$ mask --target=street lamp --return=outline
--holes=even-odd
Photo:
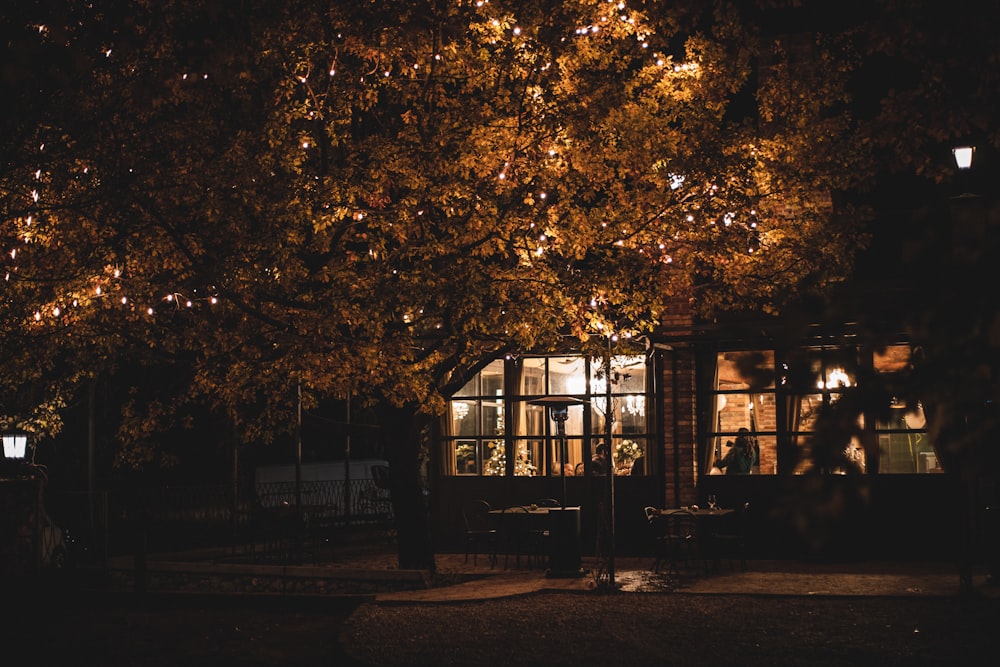
[[[15,433],[7,433],[2,435],[4,457],[8,459],[24,460],[26,456],[27,446],[27,435],[24,433],[17,432]]]
[[[988,231],[986,203],[983,197],[975,193],[974,173],[972,168],[975,151],[974,145],[955,146],[952,150],[959,173],[958,178],[958,188],[961,193],[951,197],[951,220],[952,250],[954,258],[963,263],[973,262],[978,259],[986,246]]]
[[[952,149],[957,167],[961,170],[971,169],[974,156],[975,148],[974,146],[959,146]]]

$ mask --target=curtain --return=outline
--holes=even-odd
[[[450,438],[454,435],[452,411],[452,401],[449,401],[446,409],[440,420],[440,425],[442,437],[441,442],[442,450],[440,460],[440,471],[442,475],[453,476],[457,474],[457,465],[455,453],[455,441]]]
[[[507,423],[508,435],[505,439],[508,460],[514,461],[517,456],[517,451],[524,440],[518,439],[526,434],[526,402],[520,399],[524,395],[523,386],[523,362],[519,359],[505,365],[504,392],[504,403],[508,416]],[[537,459],[533,456],[532,461],[537,467],[539,464]]]
[[[752,468],[751,474],[760,474],[761,465],[759,443],[757,432],[757,411],[763,403],[759,400],[760,394],[750,391],[749,396],[750,405],[754,407],[749,413],[749,429],[754,446],[756,450],[756,462]]]
[[[721,408],[725,405],[725,395],[713,393],[719,389],[719,375],[718,352],[714,349],[704,354],[704,363],[696,365],[703,370],[699,375],[698,383],[700,396],[713,396],[715,400],[707,401],[704,409],[699,410],[698,417],[699,421],[698,432],[705,434],[703,448],[701,453],[700,470],[707,474],[712,470],[716,456],[717,444],[719,440],[718,436],[707,436],[719,429],[719,416]]]

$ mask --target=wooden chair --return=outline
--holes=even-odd
[[[497,531],[491,524],[489,512],[491,508],[487,501],[475,499],[466,503],[462,510],[462,515],[465,531],[465,562],[467,562],[471,551],[473,558],[473,562],[477,565],[477,559],[481,548],[488,557],[491,569],[495,566],[497,558]]]
[[[698,549],[698,528],[695,515],[687,511],[675,511],[664,514],[652,507],[646,507],[644,511],[646,516],[655,556],[654,571],[659,572],[664,563],[669,564],[671,571],[678,574],[681,565],[689,566]]]

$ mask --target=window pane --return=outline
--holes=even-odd
[[[457,400],[450,402],[452,422],[452,435],[463,436],[474,436],[480,434],[479,423],[479,417],[480,415],[478,403],[474,400]]]
[[[538,439],[516,439],[515,444],[519,452],[519,457],[522,457],[532,468],[531,475],[543,475],[545,470],[544,440]]]
[[[777,421],[774,353],[770,350],[737,350],[717,353],[717,368],[716,393],[714,400],[713,434],[708,441],[709,448],[703,464],[710,474],[723,474],[722,470],[713,465],[724,458],[741,429],[746,429],[755,447],[757,464],[752,466],[751,474],[777,474]]]
[[[816,421],[823,404],[823,396],[820,394],[809,394],[792,398],[792,413],[790,416],[790,431],[793,433],[810,433],[814,430]]]
[[[889,474],[910,474],[939,473],[943,471],[926,431],[926,420],[921,403],[909,404],[905,401],[893,398],[888,417],[877,420],[875,427],[877,432],[879,453],[879,472]],[[897,373],[907,370],[911,363],[912,352],[909,345],[894,345],[875,353],[873,360],[876,371],[880,373]]]
[[[755,441],[758,449],[757,462],[753,469],[753,474],[777,474],[777,436],[776,395],[772,393],[742,393],[717,394],[715,401],[717,416],[715,426],[716,435],[710,443],[713,450],[708,466],[726,455],[728,442],[733,442],[741,429],[746,429]]]
[[[583,445],[582,438],[578,437],[567,438],[566,449],[566,475],[584,475]],[[554,440],[552,449],[554,460],[558,460],[559,454],[557,440]]]
[[[875,370],[881,373],[896,372],[904,370],[910,365],[912,353],[909,345],[894,345],[888,347],[883,351],[876,351],[873,358]]]
[[[475,396],[479,395],[478,386],[479,388],[479,379],[478,375],[471,379],[458,391],[453,396],[463,396],[461,397]]]
[[[545,394],[545,377],[546,359],[542,358],[527,358],[522,360],[522,378],[521,382],[520,395],[525,396],[539,396]]]
[[[476,445],[475,441],[457,441],[452,443],[455,451],[456,473],[460,475],[476,475],[479,471],[476,459]]]
[[[503,440],[493,440],[484,442],[482,446],[483,454],[483,475],[492,476],[501,476],[505,475],[505,468],[506,464],[505,459],[504,444]]]
[[[879,473],[899,473],[903,474],[922,473],[939,473],[943,471],[925,430],[926,422],[921,404],[911,407],[900,401],[894,401],[888,419],[881,419],[876,424],[879,446]]]
[[[748,390],[752,388],[758,390],[774,388],[774,352],[769,350],[755,350],[753,351],[730,351],[719,353],[717,358],[718,370],[718,390]]]
[[[921,430],[925,428],[926,422],[922,404],[918,402],[911,407],[906,403],[897,399],[893,399],[888,419],[880,419],[876,422],[878,430],[893,430],[897,429],[910,430]]]
[[[549,394],[564,395],[577,395],[582,394],[586,391],[585,377],[585,357],[558,357],[549,359]]]
[[[615,475],[641,475],[646,473],[644,468],[646,443],[645,438],[615,438],[613,450]]]
[[[516,452],[514,467],[514,476],[534,476],[538,474],[538,466],[532,450],[525,441],[515,441]]]
[[[504,377],[504,361],[502,359],[491,362],[480,373],[481,378],[482,396],[487,397],[498,397],[503,395]]]
[[[613,393],[645,393],[645,357],[641,355],[619,355],[612,358],[613,385],[612,389]]]
[[[504,435],[504,423],[503,402],[492,402],[484,401],[482,405],[483,421],[483,435]]]
[[[612,400],[618,409],[618,421],[621,427],[616,430],[624,434],[646,433],[645,395],[627,395],[629,396],[616,397]]]
[[[524,424],[519,427],[519,435],[542,436],[545,434],[545,422],[548,417],[547,412],[547,408],[543,406],[534,405],[526,403],[520,403],[523,407],[524,420]]]

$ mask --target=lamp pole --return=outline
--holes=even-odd
[[[551,419],[557,423],[557,432],[559,443],[559,453],[561,484],[562,488],[561,501],[562,508],[565,509],[567,492],[566,487],[566,479],[565,472],[567,449],[565,423],[568,418],[568,408],[564,407],[550,407],[549,410]]]
[[[605,499],[607,516],[607,547],[608,559],[607,568],[609,580],[608,584],[611,589],[615,589],[615,514],[613,454],[612,441],[613,425],[615,417],[612,401],[611,373],[612,345],[617,336],[608,337],[608,348],[604,362],[606,399],[605,424],[605,439],[608,449],[606,459],[606,495]]]

